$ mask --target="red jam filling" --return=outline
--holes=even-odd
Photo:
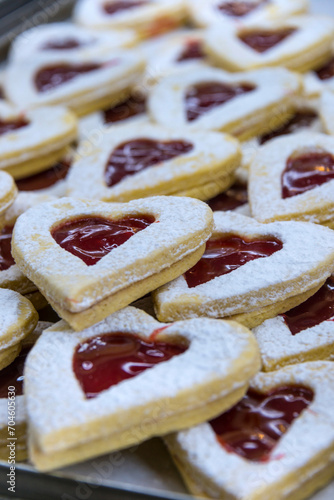
[[[8,399],[8,389],[11,385],[15,387],[15,395],[19,396],[23,394],[23,384],[24,378],[23,373],[25,361],[28,354],[32,347],[32,344],[23,348],[20,353],[18,357],[7,367],[1,371],[0,384],[0,399],[4,398]]]
[[[187,117],[189,122],[196,120],[204,114],[238,96],[252,91],[256,88],[250,84],[241,84],[231,85],[218,82],[206,82],[208,83],[203,83],[190,87],[185,98]]]
[[[290,330],[292,335],[296,335],[302,331],[315,326],[334,317],[334,278],[330,277],[317,293],[303,303],[282,315],[286,323]]]
[[[334,58],[333,58],[328,62],[327,62],[325,66],[321,67],[319,70],[315,71],[319,79],[323,80],[327,80],[333,77],[334,75]]]
[[[334,179],[334,158],[330,153],[322,152],[310,152],[294,157],[290,157],[287,161],[286,167],[282,175],[282,195],[283,199],[301,194]]]
[[[218,195],[207,202],[210,207],[213,211],[226,211],[233,210],[248,203],[248,196],[247,183],[237,182],[232,186],[225,192]]]
[[[64,160],[57,162],[54,166],[49,169],[31,176],[20,179],[15,181],[19,191],[35,191],[48,188],[52,186],[59,181],[66,178],[68,172],[71,165],[71,162]]]
[[[318,117],[318,113],[311,111],[305,111],[307,110],[298,112],[285,124],[279,128],[265,135],[260,138],[260,143],[261,145],[276,137],[287,135],[295,132],[302,128],[306,128],[313,124]]]
[[[112,153],[108,161],[105,172],[105,181],[107,186],[111,187],[119,182],[124,178],[135,174],[142,170],[162,162],[167,161],[179,156],[187,153],[193,149],[193,144],[182,140],[164,141],[157,141],[149,139],[136,139],[119,145]]]
[[[217,277],[228,274],[249,262],[256,259],[268,257],[283,248],[283,244],[275,238],[270,238],[258,240],[250,240],[234,235],[230,235],[216,239],[211,239],[207,242],[205,253],[199,262],[191,269],[184,274],[189,288],[192,288],[212,280]]]
[[[247,32],[239,35],[239,39],[246,44],[259,53],[263,53],[275,46],[293,34],[297,30],[293,28],[285,28],[285,29],[273,31],[267,30]]]
[[[152,368],[159,363],[167,361],[173,357],[181,354],[187,351],[185,347],[178,345],[168,344],[160,342],[145,341],[134,335],[117,332],[118,333],[110,333],[89,339],[78,346],[75,352],[73,360],[73,370],[87,398],[93,398],[103,391],[123,381],[136,376],[148,369]]]
[[[28,124],[29,126],[29,121],[22,117],[19,118],[14,120],[0,120],[0,135],[2,135],[27,126]]]
[[[292,423],[311,403],[314,397],[313,391],[303,386],[292,385],[274,389],[267,394],[263,394],[250,390],[240,402],[231,409],[210,422],[220,444],[229,452],[233,452],[244,458],[254,462],[264,462],[269,460],[271,452],[279,440],[289,428]]]
[[[110,220],[98,217],[90,217],[73,220],[62,225],[51,232],[52,236],[59,245],[64,249],[82,260],[89,266],[94,265],[113,250],[126,242],[135,234],[152,224],[156,220],[151,216],[145,214],[140,216],[131,216],[115,221]]]
[[[68,38],[60,39],[56,39],[48,42],[44,44],[41,48],[43,50],[69,50],[81,47],[87,44],[81,42],[74,38]]]
[[[229,1],[223,2],[216,7],[224,14],[234,17],[242,17],[248,14],[254,10],[258,8],[264,3],[268,0],[262,0],[254,2],[236,1]]]
[[[13,226],[5,226],[0,232],[0,271],[6,270],[15,264],[14,260],[11,253],[11,245]]]
[[[146,96],[142,95],[132,95],[131,97],[116,106],[109,108],[104,111],[104,123],[114,123],[125,120],[132,117],[142,114],[146,112]]]
[[[112,15],[113,15],[121,11],[122,11],[138,7],[145,5],[150,2],[146,0],[119,0],[117,1],[109,2],[104,5],[104,10],[107,14]]]
[[[180,55],[177,60],[177,62],[182,62],[191,60],[196,59],[202,59],[206,57],[206,55],[203,50],[203,44],[201,40],[190,40],[186,45],[184,49]]]
[[[101,68],[102,64],[92,63],[87,63],[83,64],[78,64],[74,65],[67,64],[48,66],[43,68],[38,71],[35,77],[35,85],[39,92],[46,92],[63,84],[74,79],[79,76],[96,70]]]

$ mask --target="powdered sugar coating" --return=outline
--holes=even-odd
[[[13,179],[10,175],[5,172],[0,171],[0,215],[2,215],[9,207],[13,202],[17,194],[17,190]]]
[[[0,289],[0,349],[3,350],[15,345],[32,332],[37,323],[37,314],[29,301],[18,293],[11,290]]]
[[[327,133],[334,136],[334,93],[329,91],[324,91],[321,96],[320,103],[320,110],[324,128]],[[334,85],[333,88],[334,91]]]

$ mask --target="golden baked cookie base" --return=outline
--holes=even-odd
[[[164,435],[174,431],[188,428],[199,424],[214,417],[230,408],[242,398],[248,389],[248,384],[247,384],[219,399],[198,407],[189,409],[181,414],[176,414],[169,416],[164,416],[161,421],[155,415],[158,413],[153,409],[153,416],[145,419],[141,425],[132,427],[124,431],[107,436],[102,439],[96,439],[68,450],[46,454],[41,452],[36,445],[31,435],[28,445],[30,459],[38,470],[42,471],[46,471],[61,467],[110,452],[125,448],[143,441],[151,437]],[[182,400],[183,394],[172,403],[175,408],[182,407]],[[202,398],[198,398],[199,403]],[[231,385],[235,383],[234,379]]]
[[[2,370],[11,364],[19,354],[21,350],[22,346],[20,342],[9,348],[0,351],[0,370]]]
[[[15,460],[18,462],[26,460],[28,458],[26,438],[26,422],[17,423],[15,427],[15,439],[16,437],[15,446]],[[7,462],[9,454],[7,444],[8,446],[8,430],[7,426],[3,428],[0,428],[0,460],[3,460]]]
[[[100,98],[96,99],[92,96],[86,97],[86,100],[76,106],[73,106],[72,109],[76,112],[77,116],[82,117],[105,108],[115,106],[130,97],[131,93],[132,87],[128,87]]]
[[[13,183],[12,188],[8,191],[6,192],[2,198],[0,198],[0,228],[2,227],[3,217],[4,212],[7,210],[14,201],[17,194],[17,189],[15,183]]]
[[[55,311],[76,331],[80,331],[99,322],[104,319],[109,315],[121,309],[155,289],[172,280],[179,276],[195,265],[201,258],[205,250],[205,244],[189,255],[160,272],[128,287],[106,298],[87,310],[77,313],[72,313],[63,308],[49,297],[47,297],[48,301]]]
[[[235,176],[234,172],[228,175],[225,175],[209,182],[203,184],[196,187],[190,188],[186,190],[175,193],[176,196],[184,196],[198,199],[204,201],[208,200],[214,197],[230,188],[234,184],[235,180]]]

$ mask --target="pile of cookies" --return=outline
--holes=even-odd
[[[190,491],[196,495],[234,500],[305,499],[333,477],[334,430],[334,19],[308,14],[308,0],[78,0],[71,22],[38,26],[15,38],[0,82],[0,459],[8,460],[8,400],[16,400],[16,460],[28,459],[38,470],[48,471],[139,443],[153,436],[162,436]]]

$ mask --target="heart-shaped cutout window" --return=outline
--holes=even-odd
[[[188,41],[188,42],[179,56],[177,60],[177,62],[182,62],[197,59],[203,59],[207,56],[206,55],[203,49],[203,44],[201,40],[197,40],[196,39]]]
[[[46,170],[36,174],[15,181],[19,191],[35,191],[48,188],[52,186],[59,181],[66,178],[66,177],[71,165],[71,161],[65,160],[61,160],[54,165],[50,168]]]
[[[232,17],[242,17],[247,15],[253,11],[257,9],[269,0],[259,0],[257,1],[226,1],[221,3],[217,5],[217,8],[223,13]]]
[[[15,264],[14,260],[11,253],[11,242],[12,238],[13,226],[5,226],[0,232],[0,272],[8,269]]]
[[[48,91],[76,78],[81,75],[100,69],[102,65],[98,63],[87,63],[83,64],[65,64],[51,65],[40,69],[35,76],[35,84],[38,91],[42,93]]]
[[[14,131],[25,127],[29,125],[29,121],[23,117],[19,117],[19,118],[12,120],[1,120],[0,118],[0,136],[4,134],[9,133]]]
[[[295,28],[285,28],[278,30],[264,30],[250,31],[244,32],[239,34],[239,39],[244,43],[250,47],[257,52],[263,53],[280,43],[297,31]]]
[[[89,43],[81,42],[75,38],[69,37],[61,39],[62,38],[51,40],[42,45],[41,50],[70,50],[89,45]]]
[[[116,0],[118,1],[109,2],[105,3],[103,7],[105,12],[109,15],[113,15],[118,13],[124,11],[145,5],[149,3],[151,3],[147,0]]]

